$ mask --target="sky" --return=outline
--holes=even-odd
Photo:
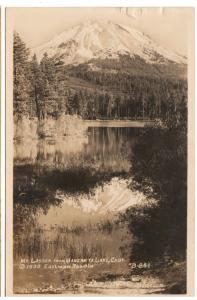
[[[83,7],[77,8],[48,8],[7,8],[6,13],[6,19],[8,23],[11,22],[14,28],[20,35],[29,48],[34,48],[48,41],[58,34],[70,27],[87,20],[94,19],[102,19],[125,23],[138,29],[149,35],[152,39],[161,45],[170,49],[182,55],[187,56],[189,41],[191,30],[191,23],[194,18],[194,8],[150,8],[120,8],[116,7],[104,8],[100,7],[96,8],[87,8]]]

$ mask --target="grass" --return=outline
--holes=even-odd
[[[26,226],[20,234],[21,235],[15,235],[14,255],[17,262],[21,258],[26,257],[30,259],[33,258],[56,258],[60,259],[69,258],[89,258],[118,257],[122,256],[121,250],[122,240],[126,235],[126,229],[108,220],[92,225],[88,224],[85,226],[80,226],[78,225],[70,227],[62,226],[57,226],[45,229],[44,227],[36,226],[34,228]]]

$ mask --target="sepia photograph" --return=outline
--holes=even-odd
[[[194,240],[193,217],[189,217],[188,204],[192,207],[194,199],[189,187],[194,178],[188,175],[189,164],[193,164],[189,156],[191,144],[188,139],[191,135],[189,108],[194,107],[193,81],[192,74],[194,62],[194,7],[66,7],[8,8],[6,10],[6,62],[7,148],[7,216],[7,277],[7,293],[17,295],[33,295],[114,296],[187,295],[192,291],[192,272],[188,273],[190,246],[189,237]]]

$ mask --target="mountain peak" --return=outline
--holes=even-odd
[[[67,29],[48,42],[33,50],[37,55],[39,60],[46,51],[50,57],[54,56],[62,59],[67,64],[77,64],[89,61],[94,58],[99,58],[103,59],[108,58],[119,58],[119,55],[123,55],[126,54],[132,57],[138,56],[143,59],[148,63],[164,63],[170,61],[177,63],[186,63],[186,59],[170,50],[164,48],[153,41],[146,35],[142,32],[135,29],[128,25],[117,23],[110,21],[93,19],[95,20],[89,20]]]

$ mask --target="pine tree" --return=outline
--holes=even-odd
[[[42,112],[42,106],[43,108],[42,102],[44,98],[43,76],[43,75],[39,64],[36,57],[35,53],[30,63],[30,72],[31,92],[31,100],[32,98],[31,105],[31,115],[34,116],[36,115],[39,120],[43,118],[44,114],[43,110]]]
[[[22,116],[29,116],[29,100],[30,102],[29,93],[29,88],[30,83],[28,79],[28,65],[29,51],[25,44],[21,39],[18,33],[14,33],[13,55],[13,74],[14,80],[13,95],[13,103],[14,115],[18,118],[22,118]]]
[[[42,81],[43,93],[42,110],[45,114],[46,116],[47,112],[51,114],[56,114],[57,112],[58,103],[57,101],[58,96],[57,92],[58,90],[57,75],[55,61],[53,58],[49,58],[47,53],[44,53],[44,55],[40,63],[40,67],[42,74]]]

